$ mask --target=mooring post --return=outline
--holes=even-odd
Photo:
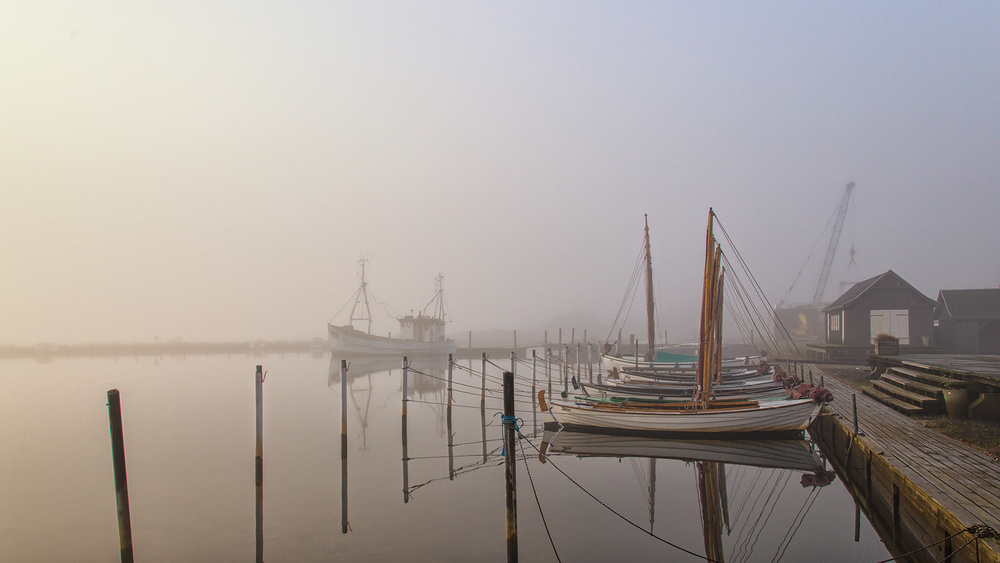
[[[592,349],[592,345],[589,341],[587,344],[588,358],[587,362],[588,364],[588,370],[589,382],[593,384],[593,370]]]
[[[537,427],[537,414],[538,410],[536,407],[537,396],[536,391],[537,355],[535,349],[532,349],[532,388],[531,392],[532,398],[532,413],[533,417],[532,424],[532,432],[534,433]]]
[[[577,342],[576,357],[576,376],[579,383],[582,383],[581,360],[581,344]]]
[[[454,435],[453,430],[452,408],[453,406],[453,355],[449,353],[448,360],[448,393],[446,411],[446,425],[448,437],[447,441],[449,465],[449,480],[454,480],[454,456],[453,449],[454,445],[453,440]]]
[[[126,468],[121,410],[119,391],[114,389],[107,392],[112,448],[113,464],[120,544],[120,555],[122,563],[129,563],[133,561],[133,554]]]
[[[347,375],[348,369],[346,360],[341,360],[341,475],[342,519],[342,533],[346,534],[348,530],[348,465],[347,448],[348,444],[347,429]]]
[[[516,429],[514,405],[513,372],[504,372],[503,378],[504,424],[505,481],[507,548],[507,561],[513,563],[518,561],[516,502],[516,453],[515,449]]]
[[[546,370],[548,393],[551,398],[552,392],[551,362],[552,354],[551,348],[546,348]]]
[[[859,430],[858,425],[857,399],[856,394],[852,393],[853,414],[854,430],[854,434],[857,435]]]
[[[810,385],[814,385],[812,370],[810,368],[809,373],[809,381]]]
[[[564,345],[561,351],[561,358],[562,377],[564,385],[564,392],[568,393],[568,373],[567,375],[568,367],[568,345]]]
[[[261,563],[263,559],[263,493],[262,489],[263,481],[262,473],[263,469],[262,457],[263,453],[262,438],[263,431],[262,412],[262,386],[264,377],[261,365],[257,365],[255,373],[256,430],[255,475],[256,509],[255,513],[256,525],[256,562]]]
[[[403,478],[403,489],[404,503],[408,503],[409,498],[408,479],[408,456],[407,433],[407,388],[408,366],[407,357],[403,356],[402,379],[402,408],[401,423]]]
[[[485,409],[486,380],[486,371],[487,357],[485,352],[483,352],[482,355],[481,388],[481,407]]]
[[[447,393],[447,406],[450,408],[453,402],[453,354],[450,353],[448,356],[448,377],[447,382],[448,386]]]
[[[826,387],[825,386],[825,378],[823,374],[821,374],[820,377],[820,386]]]

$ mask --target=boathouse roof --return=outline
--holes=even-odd
[[[941,290],[938,295],[936,318],[941,319],[1000,319],[1000,289],[963,289],[961,290]]]
[[[876,287],[883,288],[891,288],[899,290],[909,290],[924,301],[924,307],[935,307],[936,302],[923,294],[890,269],[886,272],[855,284],[831,304],[821,310],[825,312],[829,312],[849,308],[860,299]]]

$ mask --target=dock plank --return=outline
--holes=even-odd
[[[864,434],[858,438],[865,440],[877,451],[881,451],[900,471],[968,525],[981,523],[1000,530],[1000,464],[988,456],[940,433],[855,390],[823,370],[823,366],[814,364],[810,366],[815,372],[824,373],[827,386],[837,399],[827,406],[832,412],[850,422],[853,418],[851,395],[857,395],[859,428]]]

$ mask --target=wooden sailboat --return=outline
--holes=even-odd
[[[698,356],[671,352],[656,349],[656,334],[654,318],[654,296],[652,278],[652,264],[648,217],[644,214],[644,235],[643,248],[645,279],[647,346],[643,355],[612,355],[608,349],[601,355],[601,362],[604,369],[609,372],[613,370],[625,371],[630,370],[687,374],[692,377],[698,366]],[[746,357],[723,360],[723,368],[740,369],[756,365],[761,356]]]
[[[713,394],[713,387],[721,373],[722,314],[724,273],[721,247],[713,236],[714,213],[710,208],[706,238],[706,251],[697,381],[692,400],[684,401],[631,397],[552,399],[550,404],[546,404],[543,390],[539,394],[540,408],[561,425],[616,430],[685,433],[741,433],[797,431],[805,429],[818,414],[824,403],[808,398],[801,399],[779,398],[774,399],[716,398]]]

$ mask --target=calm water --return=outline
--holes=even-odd
[[[485,418],[480,409],[481,361],[463,362],[455,372],[450,449],[446,403],[446,368],[415,360],[409,379],[407,442],[409,495],[405,495],[401,437],[401,371],[395,361],[374,365],[352,362],[348,378],[348,533],[342,533],[341,386],[339,362],[324,356],[225,356],[59,360],[43,364],[30,359],[0,362],[0,561],[112,561],[118,559],[118,537],[106,393],[110,388],[121,391],[134,550],[137,561],[253,561],[256,555],[254,464],[255,444],[254,370],[264,366],[264,560],[269,561],[503,561],[506,557],[504,474],[501,452],[499,373],[511,367],[509,357],[490,365]],[[759,466],[737,464],[749,454],[737,443],[708,449],[708,463],[674,459],[691,444],[639,443],[577,433],[543,436],[541,419],[531,414],[530,366],[517,365],[522,394],[517,405],[527,439],[522,444],[528,461],[517,464],[519,553],[522,561],[556,561],[544,524],[562,561],[654,560],[699,561],[666,541],[699,554],[706,554],[706,535],[727,561],[879,561],[890,556],[862,515],[859,541],[855,541],[855,503],[838,480],[822,488],[801,485],[811,455],[793,447],[789,459]],[[549,463],[540,464],[535,448],[551,440]]]

